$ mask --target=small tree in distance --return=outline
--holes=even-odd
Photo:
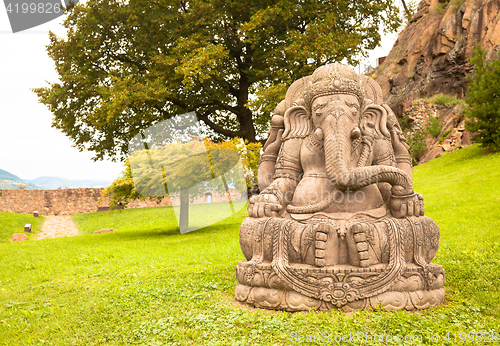
[[[468,81],[465,114],[470,119],[466,123],[467,130],[476,133],[474,140],[482,146],[495,151],[500,151],[500,60],[497,55],[491,62],[487,58],[487,52],[478,44],[475,48],[471,63],[474,64],[473,75],[468,77]]]
[[[101,197],[101,201],[106,197],[110,198],[110,207],[115,208],[121,203],[125,206],[132,200],[144,200],[147,196],[140,194],[137,190],[135,185],[129,160],[127,159],[124,164],[125,168],[123,172],[114,180],[112,184],[105,189]],[[218,143],[215,143],[206,137],[205,144],[208,149],[225,149],[237,151],[242,156],[242,163],[245,170],[244,174],[247,186],[252,186],[254,179],[257,175],[257,171],[261,145],[260,143],[248,143],[243,147],[239,146],[240,139],[236,138],[232,140]],[[160,202],[163,196],[158,197],[149,197]],[[158,190],[157,187],[152,190]]]
[[[133,151],[126,161],[126,167],[124,171],[113,183],[104,190],[101,199],[109,196],[111,208],[120,205],[126,206],[132,199],[154,198],[159,202],[164,196],[179,197],[179,214],[176,215],[181,233],[196,229],[200,226],[189,227],[189,205],[193,200],[207,192],[216,191],[220,193],[225,192],[233,215],[236,211],[229,191],[229,187],[236,188],[241,194],[246,193],[248,187],[256,175],[260,150],[260,143],[249,143],[245,144],[238,138],[226,142],[214,143],[209,138],[193,137],[191,141],[186,142],[176,141],[146,149]]]

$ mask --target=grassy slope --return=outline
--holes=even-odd
[[[24,214],[6,213],[0,212],[0,243],[10,242],[13,233],[24,233],[24,228],[25,224],[31,224],[33,234],[38,232],[44,220],[44,216],[39,216],[38,218],[34,218],[32,214]],[[28,234],[29,238],[32,236]]]
[[[446,270],[448,287],[453,288],[454,294],[466,297],[477,306],[483,307],[496,317],[500,319],[500,310],[498,306],[500,299],[499,287],[500,283],[500,153],[485,155],[485,150],[476,145],[449,154],[415,168],[415,189],[424,195],[427,215],[435,219],[440,227],[441,237],[441,246],[435,261],[444,265]]]
[[[233,305],[234,268],[238,260],[243,260],[238,241],[238,227],[245,212],[199,231],[183,235],[178,234],[172,221],[172,211],[166,208],[125,211],[113,214],[99,213],[75,216],[75,220],[84,233],[101,228],[115,227],[113,233],[0,245],[0,344],[98,345],[103,344],[180,344],[279,345],[290,343],[290,333],[309,334],[330,333],[340,335],[359,332],[375,334],[423,335],[423,343],[428,343],[427,335],[439,333],[442,345],[445,333],[495,330],[499,333],[500,317],[499,298],[500,230],[498,205],[500,154],[481,156],[481,149],[470,147],[415,168],[415,188],[426,197],[427,215],[434,218],[441,227],[442,245],[435,262],[443,265],[447,271],[447,300],[445,306],[418,313],[400,312],[361,312],[347,315],[341,312],[321,313],[291,313],[247,310]],[[364,344],[352,340],[346,344]]]

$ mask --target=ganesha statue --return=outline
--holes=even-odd
[[[443,303],[445,274],[442,266],[431,263],[438,250],[440,238],[439,229],[435,221],[425,215],[423,196],[414,191],[412,180],[412,162],[401,129],[393,112],[383,101],[381,88],[374,80],[340,64],[329,64],[319,68],[311,75],[294,82],[287,91],[285,99],[276,107],[258,170],[260,194],[251,198],[248,207],[249,217],[243,221],[239,233],[241,249],[246,260],[238,263],[236,270],[238,284],[235,291],[237,301],[262,308],[295,311],[342,309],[346,311],[383,308],[397,310],[423,309]]]

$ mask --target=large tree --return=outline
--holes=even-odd
[[[299,0],[243,1],[196,0],[90,0],[69,10],[64,25],[67,30],[67,38],[61,38],[50,32],[49,56],[54,60],[60,81],[35,90],[39,98],[54,114],[53,125],[71,138],[77,148],[96,152],[95,159],[105,158],[122,159],[126,153],[128,140],[147,127],[181,113],[195,111],[215,139],[239,136],[252,142],[262,137],[268,126],[272,109],[284,96],[287,86],[294,80],[309,74],[321,64],[341,61],[346,57],[351,63],[366,50],[376,47],[380,40],[380,27],[395,30],[399,24],[399,9],[389,0],[323,1]]]

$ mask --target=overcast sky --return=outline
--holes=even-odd
[[[13,34],[11,30],[5,7],[0,6],[0,168],[25,179],[34,179],[41,176],[53,176],[71,179],[115,179],[123,169],[123,164],[106,161],[92,162],[93,153],[81,152],[71,146],[71,140],[57,130],[51,127],[52,113],[43,105],[38,103],[37,96],[29,89],[46,86],[46,81],[53,82],[58,81],[52,60],[48,57],[45,48],[48,43],[48,35],[49,29],[60,36],[64,36],[64,28],[60,25],[63,17],[31,29]],[[383,38],[382,47],[370,52],[369,62],[388,54],[398,35],[392,35]]]

